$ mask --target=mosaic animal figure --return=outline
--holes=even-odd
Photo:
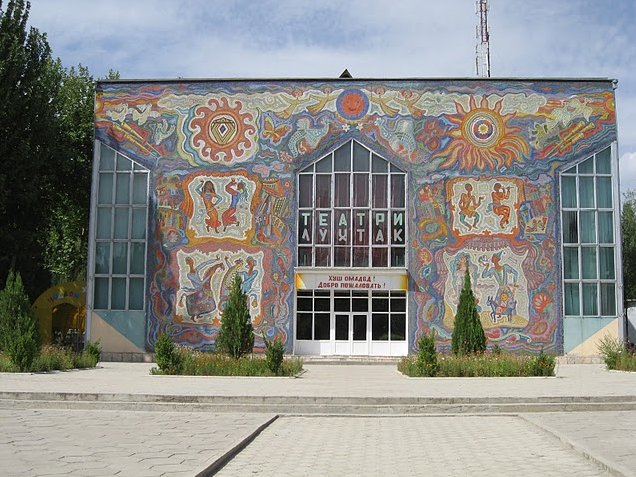
[[[401,119],[394,121],[387,121],[379,118],[374,122],[379,129],[380,133],[388,143],[391,149],[397,153],[410,157],[416,149],[417,145],[414,135],[413,128],[413,123],[411,120]]]
[[[190,293],[182,295],[181,301],[185,301],[186,310],[192,321],[197,322],[200,317],[213,312],[218,308],[211,288],[211,279],[217,270],[224,268],[224,264],[220,262],[208,268],[202,276],[201,283],[197,283],[198,286]]]
[[[505,286],[504,288],[499,290],[496,297],[488,296],[487,305],[491,307],[490,319],[494,325],[505,318],[509,324],[512,320],[512,316],[516,311],[516,307],[517,303],[512,294],[512,290]]]
[[[316,148],[320,141],[327,133],[329,129],[329,124],[324,125],[319,121],[319,127],[313,128],[310,118],[300,118],[297,122],[297,129],[290,138],[288,146],[292,157],[296,158],[301,154],[307,153],[312,151]]]

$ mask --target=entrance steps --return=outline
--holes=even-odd
[[[397,365],[401,357],[364,356],[314,355],[295,355],[295,357],[301,358],[304,364],[315,364],[338,365]]]
[[[0,408],[39,409],[97,409],[139,411],[172,411],[217,413],[230,412],[235,413],[254,412],[284,415],[417,415],[474,414],[508,414],[544,412],[601,411],[636,411],[636,396],[575,396],[535,397],[332,397],[306,396],[226,396],[99,393],[0,392]]]

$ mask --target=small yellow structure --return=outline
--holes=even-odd
[[[86,306],[86,285],[84,281],[76,281],[53,286],[41,294],[32,306],[35,315],[39,322],[41,339],[43,344],[49,344],[56,342],[67,344],[79,344],[73,341],[82,341],[85,330]]]

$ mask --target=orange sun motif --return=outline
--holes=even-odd
[[[529,154],[529,147],[526,141],[519,133],[522,129],[513,127],[508,124],[513,115],[501,115],[501,100],[496,103],[492,109],[488,105],[488,100],[484,96],[477,107],[475,96],[470,98],[470,109],[465,111],[461,104],[456,103],[458,114],[447,118],[456,127],[450,131],[451,140],[445,149],[437,153],[434,157],[446,157],[440,168],[449,169],[457,164],[459,168],[466,171],[476,169],[482,171],[487,169],[492,171],[503,166],[510,167],[515,162],[522,162],[522,157]]]

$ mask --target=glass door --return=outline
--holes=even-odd
[[[351,345],[352,345],[351,352],[352,355],[369,355],[368,330],[368,314],[356,313],[352,313],[351,316],[352,323],[351,324],[352,331],[351,336],[352,340]]]

